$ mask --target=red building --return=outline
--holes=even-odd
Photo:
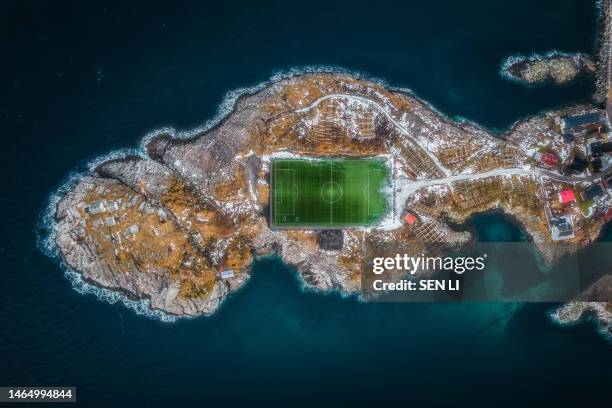
[[[535,158],[542,164],[547,167],[555,167],[559,165],[559,159],[556,155],[549,153],[536,153]]]
[[[558,193],[560,203],[567,203],[574,202],[575,200],[575,195],[573,190],[569,189],[565,189]]]
[[[406,213],[408,214],[404,217],[405,222],[409,225],[413,225],[416,223],[417,219],[417,217],[410,213]]]
[[[559,163],[559,159],[556,155],[545,153],[547,154],[542,154],[541,161],[543,164],[549,167],[554,167],[558,165]]]

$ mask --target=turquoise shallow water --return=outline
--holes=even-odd
[[[506,55],[558,49],[573,52],[593,51],[595,8],[589,1],[516,1],[383,3],[379,2],[313,3],[294,5],[270,2],[183,3],[174,7],[148,4],[85,3],[41,4],[3,3],[0,7],[0,38],[6,58],[1,70],[0,122],[5,155],[1,161],[5,194],[0,197],[4,217],[0,247],[0,385],[78,385],[80,405],[105,406],[118,399],[131,406],[171,406],[178,398],[186,404],[264,405],[284,400],[296,405],[346,403],[377,405],[381,402],[436,406],[468,405],[566,405],[603,400],[612,375],[610,346],[588,322],[569,328],[556,327],[548,318],[549,304],[364,304],[351,297],[304,292],[293,271],[274,258],[258,261],[250,284],[230,298],[214,317],[166,323],[140,316],[119,303],[112,304],[75,292],[55,259],[49,258],[37,248],[37,226],[51,195],[73,171],[85,171],[90,160],[117,149],[136,146],[147,131],[167,125],[187,130],[214,116],[227,91],[257,84],[293,67],[327,65],[376,75],[393,86],[408,87],[449,116],[467,117],[489,127],[503,129],[521,117],[559,105],[588,100],[593,85],[586,78],[565,87],[524,88],[500,78],[499,65]],[[522,232],[502,217],[487,214],[472,221],[482,241],[510,241],[524,239]]]

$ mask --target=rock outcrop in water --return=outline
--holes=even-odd
[[[547,82],[552,82],[558,85],[569,83],[575,79],[581,74],[593,74],[596,69],[596,64],[592,59],[583,54],[570,55],[553,52],[545,55],[534,55],[530,57],[520,56],[509,57],[503,64],[502,69],[504,75],[513,80],[529,84],[539,84]]]
[[[573,301],[557,309],[552,315],[555,320],[563,324],[572,324],[576,323],[586,316],[592,317],[597,321],[601,332],[612,339],[612,302],[591,302],[583,300],[593,296],[598,292],[608,296],[612,291],[612,275],[607,275],[597,281],[582,294]]]

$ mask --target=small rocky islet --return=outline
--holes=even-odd
[[[520,83],[536,85],[549,82],[559,85],[568,84],[583,74],[593,75],[597,69],[596,64],[592,58],[584,54],[577,54],[573,55],[557,53],[549,53],[544,55],[520,56],[508,57],[502,65],[502,72],[503,76]]]

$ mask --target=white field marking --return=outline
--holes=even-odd
[[[381,214],[379,213],[371,213],[370,208],[370,190],[371,192],[370,176],[371,172],[375,171],[380,173],[380,169],[368,169],[367,184],[364,189],[363,193],[366,199],[367,203],[367,211],[368,215],[373,216],[378,216]],[[379,188],[378,193],[379,197],[379,201],[383,201],[383,194],[381,190]]]
[[[333,224],[333,203],[334,202],[330,203],[330,224]],[[333,183],[333,162],[330,162],[330,182]]]
[[[321,222],[321,225],[333,225],[333,202],[327,201],[323,195],[323,186],[329,183],[333,183],[333,163],[331,160],[329,163],[330,173],[329,179],[324,175],[326,167],[325,165],[320,166],[319,169],[320,179],[319,177],[320,183],[320,195],[323,202],[329,205],[330,209],[330,217],[328,222]],[[325,183],[324,180],[328,180]]]
[[[364,192],[367,205],[367,210],[369,216],[370,214],[370,202],[369,198],[370,182],[370,169],[368,169],[367,186],[366,184]]]
[[[343,191],[341,185],[336,182],[334,182],[330,181],[323,184],[320,188],[320,195],[324,202],[331,204],[340,200],[343,194]],[[324,187],[329,184],[331,184],[331,185],[335,184],[338,188],[338,190],[340,193],[339,197],[335,199],[332,200],[334,201],[328,201],[331,199],[324,196]]]
[[[380,185],[378,185],[377,188],[379,203],[379,209],[380,207],[380,202],[386,201],[382,190]],[[378,216],[382,215],[380,214],[382,213],[377,213],[372,215]],[[380,170],[377,171],[380,173]]]
[[[281,169],[275,168],[274,175],[275,179],[278,180],[277,175],[279,171],[291,172],[291,176],[292,183],[288,183],[287,189],[288,191],[292,188],[289,186],[293,185],[296,189],[295,182],[295,169]],[[286,216],[288,215],[293,216],[295,215],[295,204],[296,198],[294,194],[293,199],[293,204],[292,208],[293,212],[291,213],[282,213],[275,211],[275,215]],[[277,181],[275,181],[275,206],[283,204],[282,197],[280,202],[277,201],[277,195],[276,187]],[[282,186],[283,188],[283,183],[279,183],[281,196],[283,192]]]
[[[274,198],[275,196],[275,205],[284,203],[283,202],[282,197],[283,187],[282,189],[283,183],[284,182],[281,182],[275,181]],[[276,185],[278,185],[278,188],[276,188]],[[280,189],[280,193],[279,191]]]
[[[293,112],[298,113],[303,113],[307,112],[322,102],[329,99],[336,99],[343,98],[355,100],[375,107],[386,116],[389,121],[416,144],[433,160],[436,165],[445,175],[450,176],[452,173],[441,163],[437,157],[419,142],[416,138],[412,137],[408,129],[392,117],[390,113],[385,110],[379,103],[368,98],[361,96],[346,94],[330,94],[328,95],[322,96],[303,108],[298,109]]]

